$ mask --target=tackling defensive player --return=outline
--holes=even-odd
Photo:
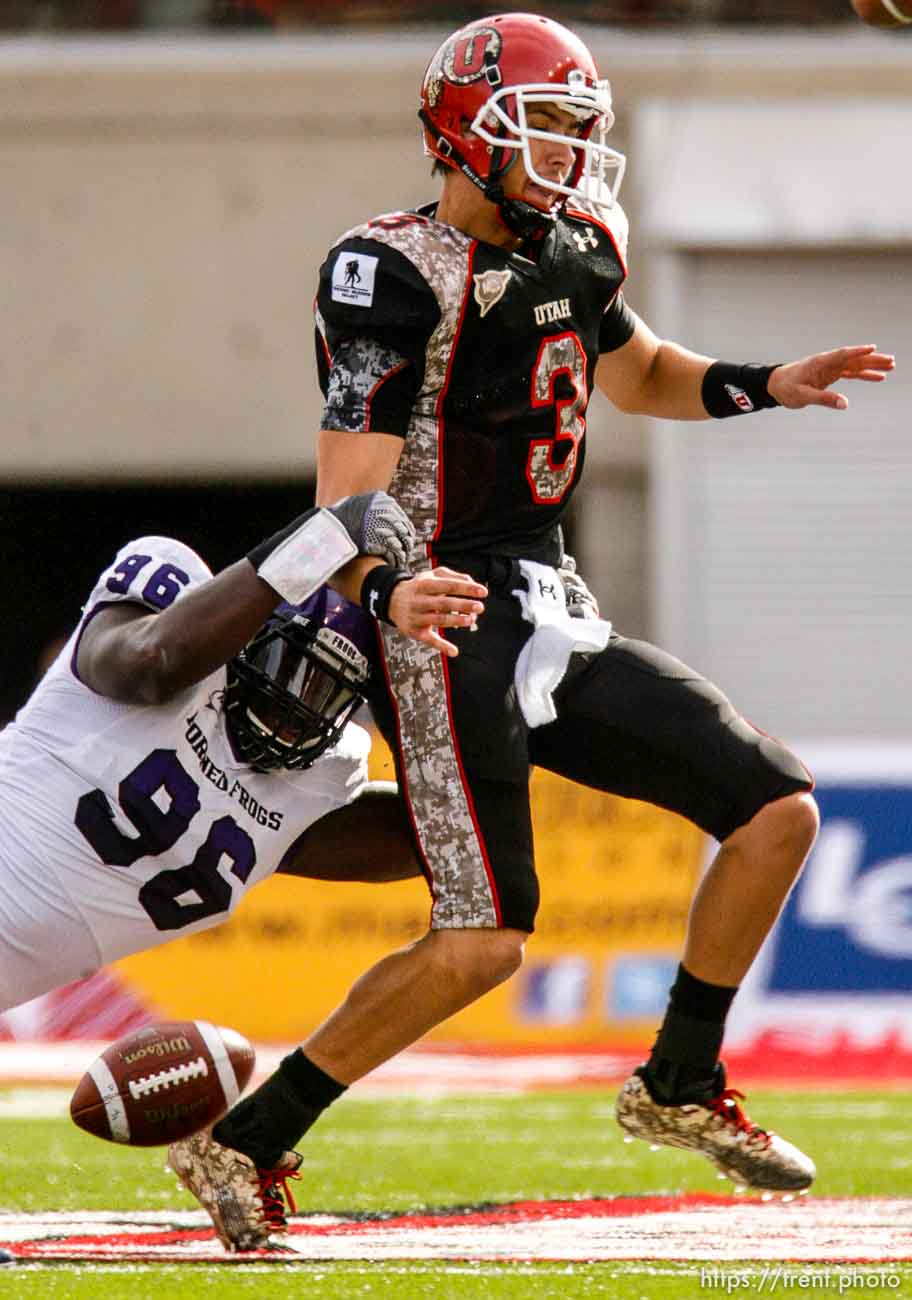
[[[78,627],[16,718],[0,735],[0,1011],[89,973],[120,957],[224,920],[246,891],[276,870],[323,879],[392,880],[417,874],[408,826],[393,785],[367,782],[368,734],[348,720],[365,695],[375,640],[370,618],[322,584],[331,571],[360,551],[404,563],[413,533],[405,515],[385,493],[376,492],[310,511],[214,578],[197,553],[173,538],[143,537],[129,543],[97,580]],[[456,576],[426,591],[425,625],[469,621],[480,606],[451,596],[460,584]]]
[[[686,816],[722,845],[694,899],[683,958],[652,1056],[623,1086],[616,1111],[622,1127],[639,1137],[699,1151],[739,1184],[786,1191],[808,1187],[815,1169],[805,1154],[747,1120],[718,1060],[728,1007],[804,862],[818,828],[811,777],[793,753],[742,719],[720,690],[662,650],[618,635],[598,618],[593,599],[563,551],[560,523],[584,466],[586,406],[594,383],[620,409],[667,419],[727,418],[770,407],[847,406],[829,386],[840,378],[878,381],[894,361],[870,346],[842,348],[780,366],[720,362],[658,338],[624,301],[623,217],[615,201],[624,161],[604,140],[612,118],[610,92],[585,45],[565,27],[539,15],[504,14],[470,23],[445,41],[426,69],[419,117],[443,187],[439,203],[375,218],[342,236],[322,266],[317,302],[318,360],[326,403],[318,454],[318,498],[388,487],[416,525],[412,570],[454,565],[472,575],[487,603],[476,633],[454,632],[459,658],[445,658],[408,639],[419,580],[406,568],[359,558],[332,580],[380,620],[387,696],[376,712],[393,751],[434,900],[430,933],[373,967],[311,1038],[279,1086],[267,1083],[206,1133],[177,1144],[171,1160],[215,1218],[224,1241],[261,1245],[282,1213],[261,1214],[256,1171],[300,1163],[290,1148],[344,1088],[516,971],[538,904],[528,792],[529,767],[539,765],[595,788],[648,801]]]

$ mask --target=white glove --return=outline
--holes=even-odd
[[[577,571],[575,558],[565,553],[557,570],[562,583],[566,599],[567,611],[571,617],[586,619],[598,619],[600,615],[597,601]]]

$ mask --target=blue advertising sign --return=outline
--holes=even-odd
[[[817,778],[815,793],[821,812],[821,831],[808,862],[735,1005],[734,1029],[736,1038],[769,1029],[801,1027],[809,1032],[847,1033],[868,1040],[892,1030],[912,1038],[912,852],[912,749],[898,746],[862,747],[848,745],[825,750],[809,763]]]
[[[566,1025],[580,1022],[586,1016],[592,975],[591,964],[587,958],[576,956],[567,956],[544,962],[530,963],[524,971],[520,984],[519,1015],[521,1020],[554,1025]]]
[[[608,1020],[654,1020],[658,1025],[667,1006],[669,990],[674,982],[678,963],[678,956],[633,953],[620,955],[606,967],[605,1009]]]
[[[826,992],[912,991],[912,786],[855,785],[823,784],[816,791],[822,819],[820,836],[803,874],[782,915],[767,978],[768,992]]]

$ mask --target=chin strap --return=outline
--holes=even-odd
[[[441,159],[463,173],[484,195],[487,200],[495,204],[506,227],[523,240],[541,240],[553,226],[563,203],[558,204],[547,212],[516,198],[506,196],[503,189],[502,179],[505,169],[499,171],[497,179],[484,180],[456,148],[442,136],[437,135],[436,143]],[[436,133],[433,123],[423,109],[419,109],[418,117],[433,137]]]
[[[544,238],[555,222],[560,205],[546,212],[522,200],[505,196],[501,182],[488,182],[482,186],[485,197],[497,205],[499,214],[507,228],[524,241],[538,241]]]

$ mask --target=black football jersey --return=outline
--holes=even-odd
[[[318,370],[327,401],[326,428],[360,428],[405,435],[405,446],[389,490],[411,516],[427,554],[440,560],[474,551],[556,562],[558,527],[582,471],[585,452],[585,415],[598,356],[627,342],[634,325],[619,290],[627,273],[612,232],[586,211],[565,211],[545,238],[536,261],[475,239],[434,219],[435,204],[418,211],[387,214],[349,232],[333,247],[321,270],[316,308]]]

